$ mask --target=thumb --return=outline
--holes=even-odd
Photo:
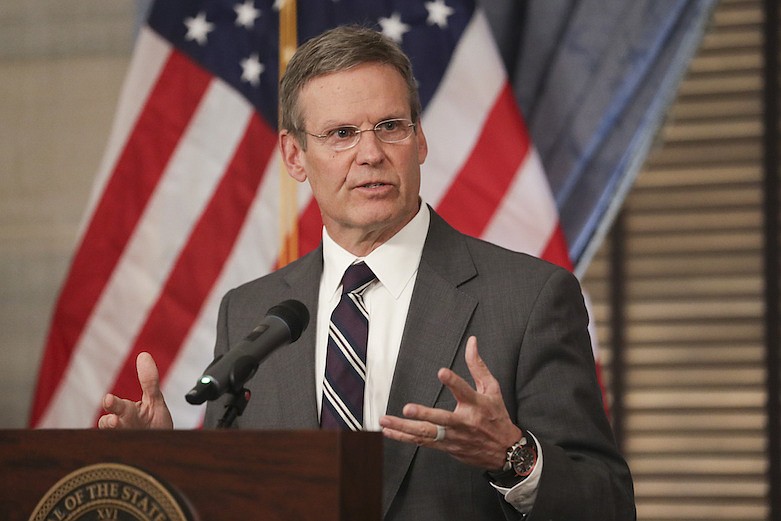
[[[159,383],[159,372],[153,357],[148,352],[142,352],[137,356],[136,365],[138,379],[142,392],[142,401],[146,399],[156,399],[161,397],[161,393]]]

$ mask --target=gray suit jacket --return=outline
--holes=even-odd
[[[517,425],[534,433],[543,448],[544,464],[535,507],[526,520],[602,521],[635,519],[632,485],[628,467],[616,448],[603,408],[587,330],[587,316],[578,282],[568,271],[526,255],[512,252],[457,232],[432,211],[431,222],[419,269],[392,384],[387,413],[400,416],[404,404],[411,402],[452,410],[456,401],[436,378],[438,368],[449,367],[473,384],[464,360],[465,341],[471,334],[478,337],[481,355],[500,384],[510,416]],[[384,440],[383,512],[385,520],[492,520],[521,518],[488,483],[481,470],[463,464],[440,451]],[[318,429],[315,390],[315,327],[309,327],[296,343],[278,350],[266,359],[249,384],[254,399],[236,425],[241,428],[278,429]],[[301,300],[315,318],[323,259],[319,249],[284,268],[230,291],[222,301],[218,322],[216,353],[220,354],[254,328],[262,315],[272,306],[287,298]],[[221,401],[208,406],[206,426],[214,426],[223,412]]]

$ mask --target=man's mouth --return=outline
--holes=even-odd
[[[361,187],[366,188],[375,188],[380,187],[385,185],[385,183],[382,183],[378,182],[376,183],[371,183],[363,185],[361,185]]]

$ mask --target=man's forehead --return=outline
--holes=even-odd
[[[354,64],[338,70],[325,72],[312,76],[302,85],[301,90],[314,83],[349,81],[358,74],[365,72],[377,77],[383,77],[385,81],[398,80],[401,84],[406,85],[403,75],[397,68],[390,64],[377,61],[368,61]]]
[[[373,117],[409,117],[410,105],[409,94],[403,77],[394,66],[376,62],[370,62],[346,69],[327,73],[312,77],[299,91],[299,104],[302,110],[302,116],[306,119],[313,118],[318,120],[336,118],[337,122],[348,116],[363,116],[373,112]]]

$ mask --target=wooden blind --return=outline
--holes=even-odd
[[[740,520],[765,520],[768,516],[765,432],[765,378],[763,332],[762,137],[762,34],[763,12],[760,0],[721,0],[697,55],[691,64],[654,149],[625,204],[622,235],[609,238],[584,275],[584,287],[591,296],[607,386],[611,385],[610,284],[612,240],[622,240],[625,299],[621,312],[625,322],[623,447],[635,479],[639,521]]]

